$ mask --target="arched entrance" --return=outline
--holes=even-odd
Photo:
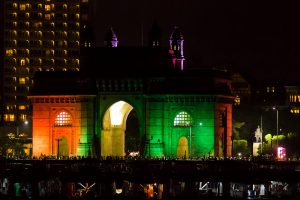
[[[125,151],[126,155],[136,156],[140,154],[142,151],[141,139],[139,129],[139,120],[138,122],[137,112],[133,109],[132,109],[128,116],[126,121],[125,140]]]
[[[181,136],[178,142],[177,153],[177,157],[180,158],[188,158],[189,156],[188,141],[186,137],[182,136],[182,138]]]
[[[68,142],[66,137],[64,136],[63,135],[60,142],[59,155],[62,156],[69,156]]]
[[[133,108],[129,103],[122,101],[118,101],[110,106],[106,111],[103,118],[103,127],[101,135],[101,156],[124,156],[126,155],[125,148],[125,137],[126,125],[127,119]]]
[[[52,132],[52,153],[53,155],[62,156],[68,156],[74,153],[74,145],[72,145],[72,141],[74,141],[74,139],[72,136],[72,126],[73,122],[72,117],[70,113],[66,111],[59,111],[55,116]]]

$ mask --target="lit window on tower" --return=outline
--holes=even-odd
[[[45,5],[45,11],[50,11],[51,10],[51,6],[49,5]]]
[[[26,79],[24,77],[20,77],[19,80],[19,84],[25,84],[26,83]]]
[[[174,120],[174,126],[191,126],[192,124],[192,119],[190,115],[186,112],[179,112],[176,116]]]
[[[75,62],[78,66],[80,62],[79,59],[75,59]]]
[[[8,122],[11,121],[9,122],[15,121],[15,115],[13,114],[5,114],[4,116],[4,120]]]
[[[24,105],[19,105],[18,109],[19,107],[19,110],[25,110],[26,108],[26,106]]]
[[[50,20],[51,19],[51,15],[49,14],[45,14],[45,18],[46,20]]]
[[[23,66],[27,63],[26,62],[25,59],[21,59],[20,61],[20,65]]]
[[[7,57],[8,56],[12,56],[14,53],[15,52],[11,49],[7,49],[6,52]]]
[[[27,115],[25,114],[20,114],[19,119],[21,121],[26,121],[27,119]]]
[[[24,4],[20,4],[20,10],[23,11],[26,9],[26,5]]]
[[[61,112],[57,115],[55,119],[55,123],[54,126],[72,126],[72,124],[71,115],[68,113],[64,111]]]
[[[16,106],[17,105],[7,105],[6,108],[7,111],[10,111],[15,110]]]
[[[235,103],[234,101],[235,105],[238,105],[236,106],[240,105],[240,97],[238,96],[235,97]]]

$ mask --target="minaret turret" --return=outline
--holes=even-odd
[[[155,22],[151,28],[150,27],[149,36],[149,46],[152,47],[159,47],[161,44],[161,30],[157,23]]]
[[[82,28],[80,38],[81,36],[81,48],[89,48],[94,46],[94,43],[93,30],[90,24],[86,23]]]
[[[169,40],[170,46],[170,53],[173,57],[173,63],[175,68],[179,67],[182,71],[184,67],[184,52],[183,45],[184,39],[179,27],[175,26],[173,31],[171,35]]]
[[[116,35],[115,32],[114,33],[112,26],[106,35],[105,41],[104,42],[104,46],[107,47],[117,47],[118,45],[118,40]]]

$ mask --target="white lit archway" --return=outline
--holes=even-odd
[[[103,127],[101,137],[101,155],[104,156],[125,156],[125,138],[126,122],[128,115],[131,111],[133,108],[131,105],[126,102],[122,101],[118,101],[110,106],[105,113],[103,119]]]

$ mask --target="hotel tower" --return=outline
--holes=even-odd
[[[90,17],[89,12],[90,3],[89,0],[1,0],[0,5],[1,25],[0,40],[1,54],[0,58],[1,80],[0,86],[1,90],[0,97],[0,117],[1,121],[0,132],[2,138],[5,135],[12,134],[16,137],[23,136],[31,137],[31,124],[32,120],[31,115],[32,110],[30,100],[26,97],[31,94],[31,90],[34,84],[33,79],[35,72],[40,71],[80,71],[80,48],[83,46],[92,46],[89,42],[83,41],[82,36],[88,26]]]

